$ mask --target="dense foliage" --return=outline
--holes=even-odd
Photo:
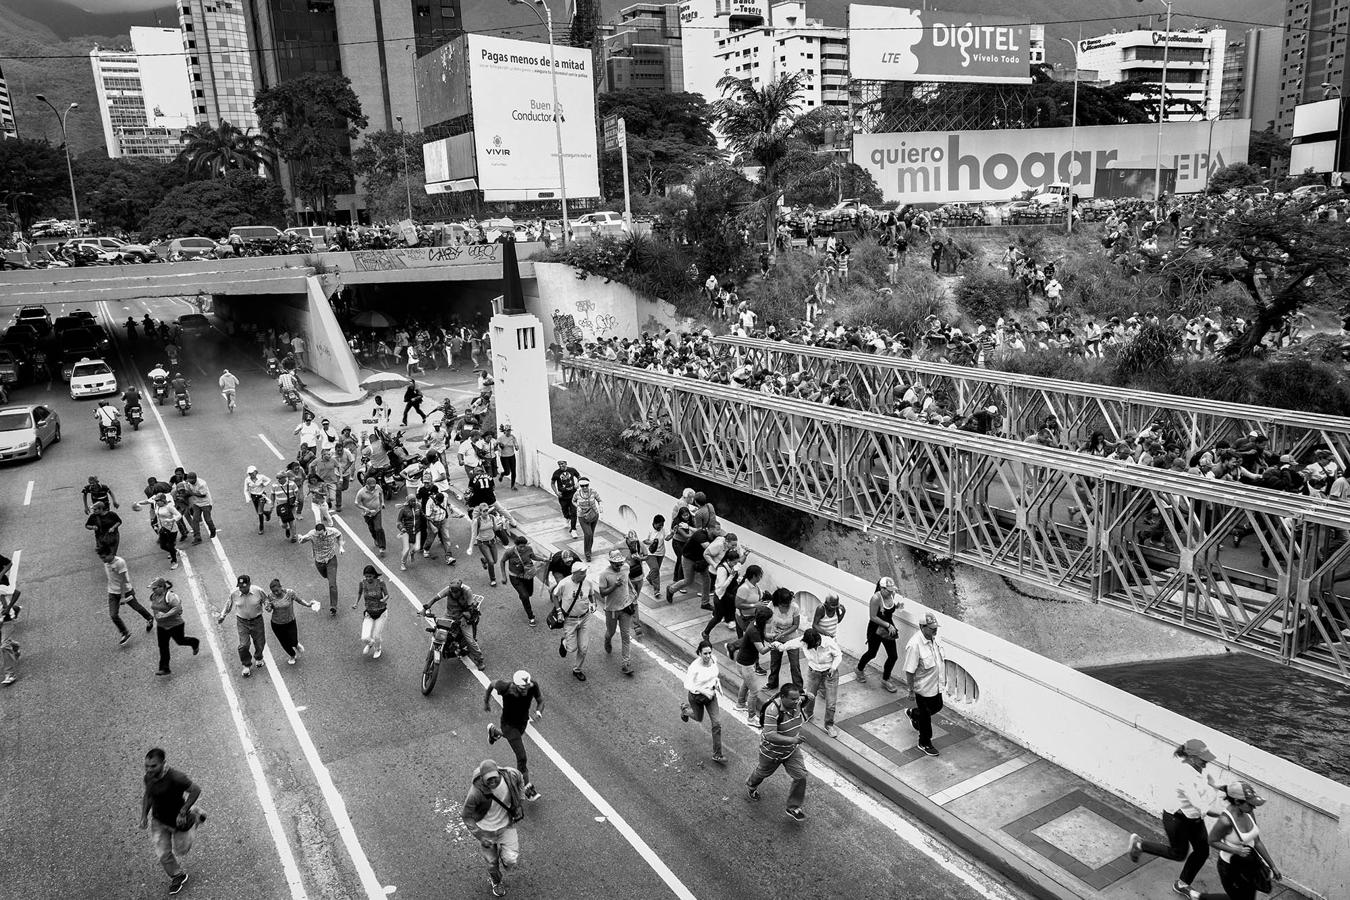
[[[273,182],[250,173],[230,170],[223,177],[189,182],[169,191],[149,215],[142,228],[142,236],[146,239],[175,236],[223,237],[233,225],[272,225],[284,228],[285,199],[281,188]]]

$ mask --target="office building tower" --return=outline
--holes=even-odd
[[[107,152],[110,157],[147,157],[170,160],[176,157],[180,149],[182,132],[193,120],[189,81],[181,34],[178,29],[132,27],[130,49],[104,50],[96,47],[89,53]]]
[[[1347,68],[1347,33],[1350,29],[1350,7],[1341,0],[1286,0],[1276,123],[1276,130],[1282,137],[1289,138],[1292,133],[1295,107],[1301,104],[1345,95],[1350,88],[1350,72]]]
[[[1278,108],[1283,29],[1276,27],[1256,27],[1240,33],[1229,41],[1226,49],[1221,97],[1221,118],[1251,118],[1253,130],[1262,130],[1274,124]]]
[[[848,45],[848,29],[825,27],[820,20],[807,19],[805,0],[789,0],[773,4],[770,13],[771,23],[729,33],[718,40],[714,55],[714,82],[724,76],[747,80],[759,88],[786,74],[797,73],[801,76],[803,110],[824,106],[837,107],[846,112],[849,104]]]
[[[717,83],[723,75],[723,67],[716,58],[720,42],[730,34],[766,25],[769,21],[769,0],[685,0],[680,5],[683,75],[684,91],[701,94],[709,103],[721,98]]]
[[[17,138],[18,134],[12,103],[7,83],[4,76],[3,69],[0,69],[0,139]]]
[[[243,0],[177,0],[183,48],[186,52],[192,90],[194,122],[214,127],[224,120],[243,131],[256,130],[258,124],[253,105],[255,86]]]
[[[1166,32],[1138,29],[1083,39],[1078,63],[1082,68],[1096,70],[1102,83],[1137,83],[1141,89],[1129,99],[1156,102],[1163,79],[1163,63],[1166,56],[1166,119],[1170,121],[1198,121],[1219,117],[1227,33],[1222,29]]]
[[[661,92],[680,92],[684,90],[683,52],[678,4],[638,3],[623,8],[605,36],[601,71],[603,91],[638,90]]]

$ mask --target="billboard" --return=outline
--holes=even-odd
[[[1071,183],[1079,197],[1094,197],[1098,171],[1114,169],[1154,169],[1158,125],[1152,124],[1081,127],[1065,128],[911,133],[859,134],[854,136],[854,161],[872,174],[887,202],[940,203],[1008,199],[1024,191],[1055,183]],[[1205,188],[1209,173],[1229,164],[1247,161],[1250,119],[1187,123],[1171,122],[1162,125],[1163,169],[1175,171],[1176,193],[1198,192]]]
[[[421,127],[426,128],[466,115],[469,111],[469,84],[467,66],[467,40],[461,36],[415,61],[414,74]]]
[[[1319,134],[1334,133],[1340,129],[1342,99],[1338,98],[1296,105],[1294,111],[1293,129],[1291,137],[1298,138]]]
[[[850,4],[849,9],[850,76],[855,79],[885,81],[1030,83],[1029,26],[1011,18],[917,9]]]

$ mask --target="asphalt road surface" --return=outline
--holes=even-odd
[[[421,696],[418,679],[429,638],[413,606],[444,586],[448,569],[437,561],[384,572],[393,594],[382,659],[362,656],[354,600],[361,567],[374,560],[359,517],[347,512],[338,616],[297,609],[305,652],[292,668],[270,635],[267,668],[246,680],[239,675],[233,619],[214,624],[237,572],[264,586],[274,576],[306,598],[323,600],[326,591],[307,546],[286,543],[275,520],[259,535],[241,483],[248,464],[272,475],[294,451],[298,415],[286,408],[250,353],[219,338],[187,348],[194,407],[186,417],[148,405],[146,422],[112,452],[97,441],[90,401],[71,402],[63,384],[18,390],[13,402],[48,402],[62,416],[64,440],[40,462],[0,468],[1,551],[16,558],[24,612],[8,633],[23,645],[19,682],[0,693],[0,897],[150,898],[168,891],[147,832],[138,831],[143,753],[156,744],[202,788],[201,808],[210,814],[186,863],[192,877],[182,896],[202,898],[422,898],[489,896],[486,866],[458,816],[473,769],[487,756],[514,765],[509,746],[487,744],[483,676],[458,662],[448,663],[432,696]],[[473,560],[454,569],[488,600],[479,633],[492,679],[528,668],[541,685],[547,706],[529,744],[531,775],[543,795],[521,823],[522,865],[508,877],[509,896],[547,898],[761,898],[803,896],[872,896],[1002,900],[1020,895],[841,775],[813,760],[804,824],[784,816],[787,780],[780,772],[764,784],[760,803],[747,801],[743,784],[756,759],[756,737],[724,710],[727,765],[713,764],[707,727],[678,720],[683,662],[648,644],[636,650],[636,677],[626,679],[593,637],[587,683],[575,682],[548,628],[528,628],[510,587],[491,588]],[[199,657],[175,646],[171,677],[156,677],[156,644],[134,611],[122,614],[134,635],[124,647],[107,615],[104,572],[83,523],[80,488],[93,473],[115,490],[124,522],[121,550],[143,601],[152,577],[167,575],[184,602],[188,634],[206,638]],[[212,488],[219,538],[186,547],[187,564],[170,573],[143,514],[130,510],[149,474],[165,478],[181,463]],[[149,311],[161,319],[193,311],[185,302],[165,300],[100,308],[104,323]],[[143,341],[137,349],[121,341],[114,364],[123,384],[158,361]],[[223,364],[242,377],[238,410],[229,415],[213,386]],[[331,411],[335,422],[359,417],[351,407]],[[468,526],[455,520],[462,554]]]

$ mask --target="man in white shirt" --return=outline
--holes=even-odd
[[[807,628],[799,639],[780,644],[776,642],[770,646],[782,650],[799,648],[803,651],[805,665],[802,713],[808,721],[812,719],[817,698],[823,692],[825,700],[824,730],[829,737],[837,737],[838,731],[835,725],[838,685],[838,670],[843,659],[843,654],[834,638],[820,633],[815,628]]]
[[[919,748],[928,756],[938,756],[939,752],[932,744],[931,718],[943,708],[942,690],[945,685],[945,650],[937,638],[938,620],[932,612],[925,614],[919,624],[919,630],[906,645],[903,666],[911,695],[916,706],[906,711],[914,728],[919,732]]]

